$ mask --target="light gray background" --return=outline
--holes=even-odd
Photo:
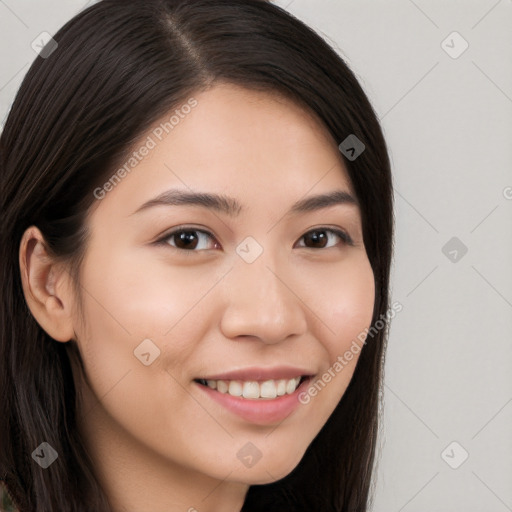
[[[512,511],[512,340],[512,0],[411,1],[346,0],[284,0],[276,2],[317,30],[333,44],[355,72],[379,115],[390,148],[395,184],[396,216],[396,247],[392,281],[393,300],[399,300],[404,309],[393,320],[387,356],[384,417],[376,476],[374,512],[499,512]],[[53,34],[87,3],[81,0],[0,0],[1,67],[0,84],[0,120],[4,119],[22,79],[35,55],[30,43],[43,31]],[[441,43],[455,30],[470,44],[458,58],[449,57]],[[451,37],[443,45],[453,53],[459,53],[463,40]],[[457,246],[441,250],[452,237],[458,237]],[[456,470],[462,459],[465,451],[470,455]],[[468,248],[462,256],[461,243]]]

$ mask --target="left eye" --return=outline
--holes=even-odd
[[[328,233],[334,235],[342,240],[342,244],[353,245],[352,239],[348,234],[341,230],[329,228],[317,228],[308,232],[299,239],[302,240],[302,239],[311,241],[313,244],[317,244],[314,248],[318,248],[323,249],[333,247],[324,245],[324,242],[327,243],[329,238],[326,234]]]
[[[210,233],[206,231],[190,228],[180,228],[168,234],[156,243],[161,244],[167,244],[177,249],[190,252],[194,252],[195,249],[208,249],[207,245],[201,247],[201,235],[203,235],[203,241],[215,240],[214,236]],[[337,244],[331,245],[327,245],[329,241],[329,233],[332,239],[336,237],[340,238],[342,244],[353,245],[352,239],[348,234],[341,230],[329,228],[317,228],[306,233],[299,239],[314,244],[311,248],[304,244],[298,247],[318,249],[323,249],[332,247]],[[215,249],[219,247],[218,243],[215,243]],[[170,242],[173,238],[175,245]]]

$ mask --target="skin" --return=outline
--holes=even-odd
[[[193,95],[199,103],[123,180],[91,209],[88,224],[91,236],[80,274],[84,317],[80,317],[67,266],[54,262],[45,251],[42,235],[34,225],[25,232],[20,247],[20,266],[25,297],[35,319],[58,343],[76,339],[86,370],[86,380],[75,379],[81,394],[79,426],[102,485],[116,511],[163,511],[235,512],[241,509],[249,485],[273,482],[291,473],[342,397],[352,377],[358,354],[306,405],[301,405],[280,424],[257,425],[247,422],[210,399],[192,379],[250,366],[292,365],[308,369],[320,377],[371,322],[375,294],[373,273],[364,247],[359,206],[339,204],[293,216],[286,213],[297,199],[341,189],[355,196],[335,140],[316,119],[288,100],[222,83],[212,89]],[[237,218],[199,206],[158,206],[133,214],[144,202],[171,188],[225,194],[236,198],[244,208]],[[154,242],[179,225],[210,232],[215,239],[196,231],[196,249],[182,249],[176,236],[157,246]],[[261,245],[263,253],[250,264],[238,255],[235,248],[249,235]],[[147,337],[160,349],[160,355],[147,367],[134,356],[134,350]],[[348,245],[334,233],[319,230],[328,238],[316,245],[303,236],[315,228],[339,228],[349,233],[354,245]],[[236,453],[250,440],[263,455],[250,469],[239,461]]]

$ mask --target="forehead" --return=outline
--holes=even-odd
[[[310,190],[318,193],[334,188],[353,192],[341,155],[333,138],[323,124],[314,116],[290,100],[274,94],[246,89],[232,84],[219,84],[209,90],[197,93],[157,121],[133,146],[131,155],[146,146],[145,156],[132,167],[127,158],[117,166],[128,169],[120,183],[116,184],[101,202],[101,208],[119,208],[137,206],[167,189],[180,188],[223,193],[229,190],[230,195],[261,200],[262,195],[279,207],[288,196],[293,203]]]

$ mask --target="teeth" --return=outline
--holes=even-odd
[[[295,390],[297,388],[298,382],[297,382],[294,380],[289,380],[286,384],[286,393],[288,394],[292,394]]]
[[[284,396],[282,395],[286,394],[286,380],[281,380],[277,381],[277,395],[279,396]]]
[[[288,394],[292,394],[297,388],[301,379],[301,376],[291,379],[269,380],[260,383],[256,381],[244,381],[206,380],[200,379],[201,383],[221,393],[226,393],[238,397],[242,397],[250,399],[258,399],[260,398],[271,399]]]
[[[260,396],[264,398],[276,398],[277,394],[277,386],[275,382],[271,380],[263,382],[259,387],[260,387]]]
[[[241,382],[235,381],[230,381],[229,383],[228,390],[228,394],[238,397],[242,395],[243,390]]]
[[[224,381],[220,380],[218,381],[214,381],[212,382],[216,383],[216,388],[219,392],[223,393],[227,393],[229,388],[228,384]]]
[[[260,394],[260,387],[258,383],[253,381],[254,382],[244,382],[242,395],[246,398],[259,398]],[[231,388],[231,383],[230,386]]]

